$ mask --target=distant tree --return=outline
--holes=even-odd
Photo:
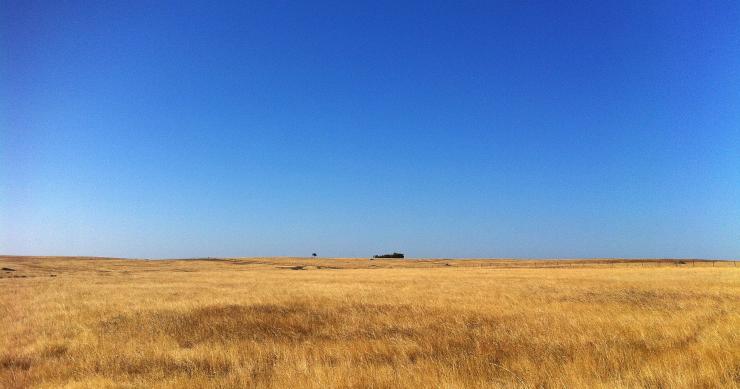
[[[404,258],[404,254],[395,252],[392,254],[386,254],[378,255],[374,255],[374,258]]]
[[[317,257],[317,254],[315,253],[312,254],[313,257]]]

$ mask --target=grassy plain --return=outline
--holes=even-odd
[[[0,257],[0,277],[0,387],[172,387],[383,388],[387,387],[656,388],[728,388],[740,386],[740,269],[731,263],[651,261],[633,262],[614,261],[398,260],[267,258],[256,259],[152,261],[84,258]]]

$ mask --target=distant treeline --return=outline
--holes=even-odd
[[[404,258],[404,254],[395,252],[391,254],[374,255],[373,258]]]

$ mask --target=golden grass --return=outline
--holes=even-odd
[[[0,272],[0,387],[290,387],[294,388],[367,387],[518,387],[621,388],[740,387],[740,269],[731,263],[648,261],[511,261],[316,259],[247,259],[216,261],[142,261],[105,259],[0,257],[0,266],[16,270]]]

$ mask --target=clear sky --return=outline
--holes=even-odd
[[[0,1],[0,254],[162,257],[294,255],[361,256],[397,251],[416,257],[740,257],[740,1],[495,2],[281,2],[47,1]]]

